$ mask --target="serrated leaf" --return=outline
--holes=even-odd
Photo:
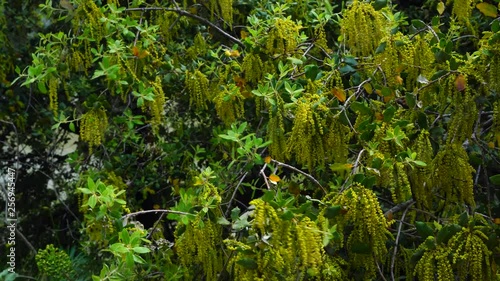
[[[490,17],[495,18],[498,16],[498,11],[497,7],[491,4],[484,2],[480,3],[479,2],[476,6],[477,9],[486,16]]]

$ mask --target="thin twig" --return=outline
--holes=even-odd
[[[158,10],[169,11],[174,12],[182,16],[186,16],[197,20],[207,25],[208,25],[217,31],[221,34],[237,44],[241,47],[243,48],[245,47],[243,43],[238,39],[229,34],[222,29],[218,26],[204,18],[194,14],[192,14],[184,10],[175,8],[152,7],[146,7],[142,8],[133,8],[125,9],[125,11],[141,11]]]
[[[267,163],[265,163],[259,173],[260,174],[261,174],[264,179],[266,185],[268,189],[269,190],[270,190],[270,186],[267,180],[267,176],[265,175],[264,171],[267,166]]]
[[[225,214],[226,218],[229,214],[230,210],[232,206],[232,203],[240,186],[245,178],[248,174],[248,172],[245,172],[245,174],[243,174],[235,188],[230,199],[228,203],[228,206]]]
[[[322,189],[322,190],[326,195],[327,193],[326,189],[314,178],[314,177],[307,173],[299,169],[287,164],[272,159],[271,161],[274,163],[275,163],[280,166],[287,168],[302,174],[308,178],[315,184]]]
[[[16,226],[16,234],[21,237],[21,238],[32,252],[36,255],[37,253],[36,249],[34,247],[28,240],[19,230]]]
[[[384,214],[386,217],[391,213],[393,214],[398,212],[403,209],[408,208],[406,207],[410,206],[416,202],[412,199],[411,199],[407,201],[399,204],[393,207],[384,213]]]
[[[159,209],[157,210],[145,210],[132,213],[124,215],[121,219],[123,220],[139,215],[149,213],[169,213],[174,214],[187,215],[196,216],[196,214],[193,214],[185,212],[170,210],[163,209]]]
[[[406,208],[401,217],[396,238],[395,243],[393,254],[391,261],[391,269],[390,267],[391,273],[391,277],[392,281],[395,281],[394,270],[395,261],[398,247],[399,243],[399,238],[401,233],[403,222],[407,213],[407,212],[410,208],[415,202],[411,202]]]

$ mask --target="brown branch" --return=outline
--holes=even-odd
[[[129,8],[124,10],[127,11],[141,11],[158,10],[169,11],[174,12],[182,16],[184,16],[192,18],[197,20],[204,24],[205,24],[211,27],[217,31],[221,34],[240,46],[240,47],[244,48],[244,44],[238,39],[228,33],[218,26],[204,18],[194,14],[192,14],[187,11],[178,8],[174,8],[152,7],[144,7],[142,8]]]

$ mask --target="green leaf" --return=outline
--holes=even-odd
[[[387,0],[375,0],[372,4],[373,8],[378,11],[379,10],[387,6]]]
[[[406,93],[405,96],[405,100],[409,108],[412,109],[415,107],[416,103],[416,96],[412,93]]]
[[[127,229],[123,229],[120,234],[119,236],[120,236],[121,241],[125,244],[129,244],[130,242],[130,236]]]
[[[129,249],[125,247],[126,246],[122,243],[117,243],[110,245],[110,249],[113,253],[117,253],[121,254],[129,252]]]
[[[356,71],[353,67],[347,64],[343,66],[339,68],[339,70],[342,75],[348,74]]]
[[[371,111],[370,109],[365,103],[361,102],[353,102],[350,108],[355,111],[361,114],[367,115],[371,115]]]
[[[481,2],[476,5],[476,8],[482,13],[486,16],[490,17],[495,18],[498,16],[498,11],[497,7],[491,4],[485,2]]]
[[[87,185],[90,191],[91,190],[93,192],[97,191],[96,190],[96,185],[94,181],[93,181],[91,177],[88,177],[87,181]]]
[[[297,65],[302,65],[303,63],[303,61],[299,59],[291,57],[288,57],[287,60],[289,60],[292,64]]]
[[[432,75],[431,80],[435,80],[439,78],[448,73],[448,71],[446,70],[440,70],[436,72]]]
[[[235,221],[239,218],[239,215],[241,211],[239,207],[236,207],[231,210],[231,218],[234,222]]]
[[[416,160],[412,162],[419,166],[425,167],[428,165],[424,162],[419,160]]]
[[[492,183],[496,185],[499,185],[500,187],[500,174],[496,174],[498,175],[490,176],[489,179],[491,182]]]
[[[411,22],[414,27],[418,29],[421,29],[426,27],[425,23],[421,20],[417,19],[413,19]]]
[[[248,258],[242,258],[235,262],[238,264],[248,269],[252,269],[253,270],[258,268],[258,264],[257,263],[254,259]]]
[[[415,252],[412,256],[410,260],[412,264],[416,264],[422,257],[425,252],[425,250],[424,249],[420,249],[416,251]]]
[[[329,219],[333,218],[339,214],[342,208],[342,207],[338,205],[334,205],[334,206],[327,207],[324,212],[324,216]]]
[[[391,106],[384,110],[383,115],[384,119],[383,117],[384,122],[390,122],[392,119],[394,115],[397,110],[394,106]]]
[[[384,52],[387,45],[387,42],[382,42],[377,48],[375,52],[377,54]]]
[[[75,132],[76,131],[75,126],[73,122],[70,122],[69,124],[69,128],[71,132]]]
[[[87,188],[78,188],[77,190],[81,192],[82,193],[88,195],[86,194],[90,194],[94,193]]]
[[[140,247],[135,247],[131,249],[136,253],[142,254],[151,252],[152,251],[148,248],[146,247],[142,247],[138,246]]]
[[[231,223],[224,217],[218,217],[217,219],[217,223],[221,225],[230,225]]]
[[[319,67],[316,65],[309,65],[305,66],[305,74],[306,78],[311,79],[309,80],[314,81],[318,78],[318,74],[320,73]]]
[[[416,221],[415,225],[416,227],[417,232],[424,240],[428,237],[434,235],[433,229],[428,225],[424,222],[420,221]]]
[[[48,92],[46,86],[45,87],[45,82],[39,81],[37,84],[38,89],[41,93],[46,94]]]
[[[346,56],[345,58],[344,56],[344,61],[345,63],[354,67],[358,65],[358,63],[355,58],[355,57],[350,56]]]
[[[266,190],[264,194],[261,199],[265,202],[270,202],[274,199],[275,193],[273,190]]]
[[[97,200],[96,195],[93,195],[89,197],[87,204],[90,208],[94,208],[97,203]]]
[[[491,28],[492,32],[496,33],[497,32],[500,30],[500,21],[498,20],[494,20],[491,25]]]
[[[462,227],[456,224],[450,224],[452,225],[447,225],[442,228],[438,233],[436,237],[436,242],[439,244],[444,243],[442,244],[446,244],[452,236],[458,232],[462,229]]]
[[[295,215],[292,211],[288,210],[287,210],[281,215],[279,216],[284,220],[289,221],[295,217]]]

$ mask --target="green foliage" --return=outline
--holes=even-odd
[[[326,1],[180,1],[62,0],[31,4],[0,4],[0,59],[0,87],[4,93],[0,107],[0,122],[10,127],[0,131],[5,143],[2,167],[18,166],[22,176],[41,174],[48,188],[26,188],[31,184],[20,182],[18,197],[38,205],[22,209],[18,224],[39,229],[43,216],[51,216],[50,229],[70,229],[55,240],[63,248],[78,239],[77,251],[70,256],[52,246],[35,256],[41,278],[111,280],[390,280],[497,280],[499,272],[499,181],[500,112],[498,75],[500,71],[500,28],[497,5],[468,0],[426,1],[422,9],[411,1],[346,1],[338,6]],[[73,152],[56,156],[55,148],[68,137],[68,131],[79,135]],[[50,235],[26,239],[45,246]],[[27,262],[18,268],[26,273],[35,270]],[[86,274],[71,269],[86,262]],[[24,25],[35,31],[24,37]],[[14,26],[5,20],[16,14]]]

